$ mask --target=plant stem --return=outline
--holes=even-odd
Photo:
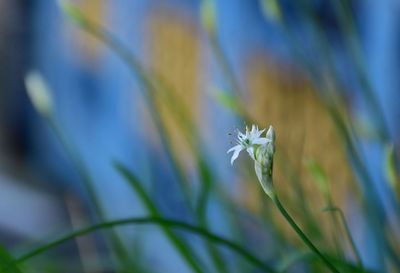
[[[364,269],[363,262],[362,264],[361,256],[356,246],[352,236],[344,214],[342,210],[339,207],[331,206],[327,208],[327,210],[338,213],[340,217],[344,227],[346,235],[348,239],[353,252],[357,262],[358,266],[362,269]]]
[[[126,218],[112,221],[108,221],[80,229],[51,242],[43,245],[23,255],[14,261],[14,264],[20,264],[65,242],[80,236],[100,230],[109,229],[113,227],[127,225],[154,225],[183,230],[190,233],[195,234],[215,243],[225,247],[231,250],[245,259],[250,263],[266,272],[275,273],[275,270],[267,265],[240,245],[234,242],[212,233],[206,229],[179,221],[156,217],[138,217],[134,218]]]
[[[308,247],[309,247],[311,251],[319,257],[333,273],[340,273],[335,267],[318,249],[310,240],[296,223],[281,203],[276,193],[272,195],[271,194],[271,198],[274,203],[281,213],[285,218],[294,230]]]
[[[115,166],[119,173],[126,179],[136,192],[142,201],[144,205],[153,217],[161,217],[161,214],[156,206],[146,192],[146,191],[135,175],[122,165],[116,162]],[[193,270],[194,272],[199,273],[203,272],[201,267],[199,264],[200,259],[196,257],[195,253],[191,250],[189,246],[182,240],[167,226],[161,226],[166,236],[175,247],[182,257]]]
[[[361,258],[360,254],[351,235],[351,233],[348,225],[342,210],[338,210],[340,216],[342,220],[346,233],[352,249],[357,261],[358,265],[362,268],[364,268]]]
[[[204,160],[204,156],[196,150],[197,140],[197,130],[193,124],[193,122],[188,116],[187,111],[182,104],[176,102],[180,100],[173,99],[171,88],[159,74],[144,67],[135,55],[109,31],[97,24],[92,22],[83,14],[78,10],[74,8],[75,14],[79,14],[79,20],[69,17],[84,30],[93,35],[115,52],[128,66],[140,83],[145,91],[143,94],[147,104],[151,110],[150,113],[158,131],[160,136],[160,140],[171,165],[173,169],[182,192],[184,201],[188,204],[189,209],[193,209],[190,200],[194,199],[191,193],[190,184],[186,177],[177,155],[171,147],[172,140],[168,133],[160,115],[157,110],[157,96],[162,95],[161,100],[168,106],[172,114],[177,120],[181,128],[186,134],[189,145],[194,151],[199,169],[209,168],[200,162]],[[209,245],[210,251],[212,258],[219,268],[222,273],[227,271],[223,267],[224,263],[221,255],[218,250],[213,245]],[[206,185],[203,190],[203,195],[204,207],[208,201],[208,196],[211,190],[211,185]],[[171,239],[181,246],[181,242],[172,235]],[[201,219],[198,220],[206,227],[208,225]],[[188,251],[182,251],[182,254],[186,255]],[[213,183],[210,178],[207,183]],[[199,214],[197,218],[202,218]],[[188,254],[187,257],[192,257]]]
[[[93,205],[92,208],[96,218],[101,221],[105,221],[106,217],[104,208],[98,195],[95,188],[95,183],[92,178],[76,147],[73,145],[65,135],[63,131],[59,126],[55,116],[51,116],[46,118],[45,119],[57,138],[64,149],[68,158],[74,166],[83,183],[84,188],[88,195],[89,199]],[[110,233],[110,240],[111,246],[115,252],[119,261],[123,267],[128,267],[130,268],[134,266],[126,247],[121,239],[118,235],[117,232],[112,230]]]

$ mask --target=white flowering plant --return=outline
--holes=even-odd
[[[109,243],[106,248],[99,249],[100,260],[98,264],[86,260],[92,253],[79,253],[79,262],[89,266],[79,271],[73,270],[60,263],[53,272],[143,272],[171,272],[159,259],[169,260],[170,253],[158,252],[158,247],[142,247],[147,241],[134,242],[123,232],[114,232],[113,228],[125,225],[156,225],[163,233],[178,259],[171,259],[171,263],[182,262],[184,270],[178,271],[199,273],[256,272],[278,273],[297,272],[371,273],[384,272],[400,272],[400,261],[395,233],[387,222],[383,225],[387,213],[380,204],[374,189],[368,181],[368,170],[354,142],[354,136],[345,116],[331,104],[326,104],[343,139],[352,163],[359,172],[366,196],[360,199],[361,208],[366,207],[364,218],[368,231],[368,236],[373,235],[374,250],[381,259],[381,267],[367,265],[369,248],[360,255],[360,244],[356,244],[351,234],[359,230],[349,228],[344,212],[335,205],[330,190],[328,177],[317,163],[310,164],[310,171],[320,186],[326,211],[331,212],[334,232],[328,233],[313,209],[319,209],[303,191],[302,177],[298,170],[293,171],[297,181],[284,189],[289,191],[284,193],[277,186],[280,180],[274,179],[274,168],[291,163],[279,161],[287,142],[277,149],[275,127],[260,128],[256,125],[241,99],[242,91],[218,38],[219,29],[214,0],[203,0],[200,18],[210,40],[211,48],[220,64],[231,90],[219,96],[219,102],[231,110],[234,116],[250,125],[237,133],[234,145],[227,151],[229,157],[224,154],[226,148],[212,149],[205,142],[198,122],[184,106],[179,96],[151,66],[143,65],[136,55],[109,31],[93,22],[70,0],[59,0],[60,7],[66,16],[79,27],[97,38],[106,45],[127,64],[144,92],[143,102],[154,126],[150,126],[160,141],[156,150],[167,163],[134,155],[135,159],[146,161],[145,176],[141,173],[136,174],[120,162],[114,162],[115,169],[134,192],[147,214],[141,217],[109,219],[110,214],[103,208],[110,201],[106,198],[101,199],[94,187],[99,186],[86,165],[77,148],[64,135],[63,128],[56,116],[57,112],[49,84],[36,72],[28,74],[25,80],[26,88],[33,105],[55,132],[71,161],[75,165],[91,203],[92,225],[74,231],[60,238],[37,247],[19,255],[12,255],[0,246],[0,273],[21,273],[44,267],[40,260],[32,259],[63,243],[99,230],[109,230],[103,233]],[[250,188],[253,181],[257,192],[246,192],[257,206],[256,210],[233,194],[220,182],[225,179],[229,183]],[[280,9],[280,1],[262,1],[263,14],[270,17],[274,23],[284,23],[286,16]],[[391,184],[400,193],[400,185],[396,169],[395,151],[393,146],[387,160]],[[171,196],[178,200],[179,211],[186,211],[185,217],[178,213],[168,218],[162,207],[171,200],[159,200]],[[240,174],[234,170],[241,163],[237,160],[242,154],[252,165]],[[174,177],[161,182],[153,177],[163,177],[162,168],[170,170]],[[218,145],[228,144],[228,138],[223,138],[220,131],[212,130],[216,134]],[[287,221],[282,223],[272,214],[275,210]],[[298,237],[291,236],[282,225],[288,225]],[[191,238],[191,234],[204,239],[204,245]],[[226,167],[224,175],[219,175],[220,166]],[[166,113],[171,115],[171,122],[163,117]],[[180,149],[183,143],[189,143],[187,149]],[[177,230],[189,233],[185,237]],[[140,126],[146,127],[147,118]],[[141,175],[148,180],[139,180]],[[268,197],[260,201],[259,196]],[[290,178],[284,174],[281,179]],[[234,176],[236,184],[230,180]],[[294,194],[288,198],[285,194]]]
[[[259,130],[257,125],[252,125],[252,129],[250,131],[247,126],[245,133],[238,131],[238,144],[227,151],[228,153],[233,152],[231,159],[231,165],[235,160],[241,151],[246,150],[254,162],[255,171],[258,179],[266,195],[271,198],[271,199],[282,214],[294,230],[309,248],[313,252],[324,262],[331,272],[338,273],[339,271],[321,252],[311,241],[293,219],[281,203],[273,184],[273,163],[275,151],[275,141],[276,137],[274,128],[270,125],[265,137],[260,137],[265,130]]]
[[[274,129],[271,125],[263,138],[262,135],[266,130],[259,130],[258,126],[254,125],[253,124],[250,131],[247,126],[244,133],[238,131],[237,140],[237,145],[228,150],[228,153],[233,152],[231,159],[231,165],[236,160],[240,153],[242,151],[246,150],[250,157],[254,162],[255,171],[258,178],[263,189],[267,195],[272,196],[274,192],[272,181],[273,159],[275,151],[275,133]]]

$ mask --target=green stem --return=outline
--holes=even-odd
[[[95,188],[95,184],[91,177],[87,168],[76,148],[68,139],[58,125],[58,123],[54,116],[50,116],[44,119],[48,122],[49,127],[51,128],[61,144],[65,151],[67,156],[76,169],[79,176],[88,195],[89,199],[93,205],[93,211],[95,215],[100,221],[104,221],[106,219],[104,207],[102,205]],[[136,265],[132,263],[127,250],[121,239],[115,231],[110,232],[110,242],[112,247],[115,251],[119,260],[122,265],[131,267]]]
[[[354,254],[359,267],[363,269],[364,267],[361,258],[360,254],[356,246],[352,236],[350,230],[343,212],[340,208],[333,206],[328,209],[339,214],[340,217],[344,227],[346,235],[347,236],[351,247]]]
[[[132,224],[140,225],[143,224],[150,224],[184,230],[191,233],[196,234],[227,248],[238,254],[257,267],[262,269],[266,272],[276,273],[276,271],[268,266],[263,262],[238,244],[229,240],[214,234],[203,228],[178,221],[155,217],[138,217],[134,218],[128,218],[117,220],[104,222],[78,230],[42,246],[27,253],[14,261],[14,264],[19,264],[26,261],[63,243],[70,240],[98,230],[107,229],[117,226]]]
[[[171,139],[168,138],[166,129],[158,110],[157,112],[156,97],[156,93],[159,87],[165,85],[160,83],[157,85],[152,78],[153,74],[148,72],[141,64],[136,56],[118,39],[109,31],[86,18],[76,7],[69,3],[70,6],[78,16],[79,20],[74,17],[68,16],[80,27],[88,33],[92,35],[107,46],[114,51],[114,53],[124,61],[132,73],[136,76],[139,83],[145,92],[142,93],[148,107],[150,115],[160,136],[161,145],[164,149],[166,155],[173,169],[178,181],[180,189],[182,190],[184,201],[191,209],[191,204],[190,200],[192,200],[190,188],[182,168],[178,163],[177,155],[172,151],[171,144]]]
[[[189,187],[190,183],[185,176],[182,166],[180,166],[177,154],[171,149],[172,141],[168,135],[164,124],[161,117],[156,109],[156,95],[163,95],[162,99],[170,109],[172,114],[177,120],[182,129],[186,134],[189,145],[196,154],[197,164],[201,166],[200,159],[205,157],[194,148],[197,143],[197,130],[187,113],[182,104],[177,103],[172,96],[172,91],[170,87],[162,77],[157,73],[148,69],[145,69],[133,53],[112,34],[102,27],[88,20],[84,14],[74,7],[74,13],[79,16],[71,18],[84,30],[93,35],[109,47],[127,64],[130,69],[137,77],[140,83],[147,92],[143,94],[148,106],[153,111],[149,111],[155,124],[160,136],[160,140],[171,165],[177,177],[177,180],[182,191],[184,200],[192,210],[192,205],[190,200],[194,200]],[[222,273],[226,271],[223,267],[223,260],[217,249],[210,246],[212,257]],[[206,187],[203,192],[205,196],[210,194],[210,187]],[[208,197],[206,197],[204,202],[208,202]],[[206,223],[200,219],[200,222]]]
[[[142,185],[133,173],[132,173],[125,167],[122,164],[115,162],[115,166],[118,171],[130,184],[133,187],[147,209],[152,216],[157,218],[162,217],[161,214],[156,206],[152,201],[146,192],[146,191]],[[202,272],[201,266],[199,264],[200,259],[196,257],[195,253],[191,250],[189,246],[182,240],[167,226],[163,226],[162,228],[166,236],[179,252],[182,257],[193,270],[198,273]]]
[[[233,96],[236,102],[236,106],[238,107],[238,113],[240,114],[239,118],[244,120],[244,122],[250,124],[255,123],[251,118],[244,106],[243,101],[241,88],[236,76],[233,68],[228,59],[228,57],[221,44],[220,40],[216,34],[209,34],[209,38],[212,50],[220,67],[225,78],[230,86],[233,93]]]
[[[319,257],[333,273],[340,273],[332,263],[326,258],[310,240],[296,223],[281,203],[277,195],[273,194],[271,197],[272,200],[281,213],[285,218],[294,230],[308,247],[309,247],[311,251]]]
[[[212,48],[214,53],[225,77],[233,91],[235,96],[235,98],[240,100],[241,96],[241,89],[234,72],[232,67],[229,62],[228,58],[223,49],[219,39],[218,38],[216,34],[210,34],[209,37]]]

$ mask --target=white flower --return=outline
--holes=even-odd
[[[233,163],[239,155],[241,151],[245,150],[249,153],[250,157],[254,160],[255,159],[254,150],[257,145],[264,145],[271,141],[271,139],[260,137],[261,135],[265,130],[266,129],[260,130],[259,131],[258,126],[254,125],[253,124],[250,132],[247,126],[246,127],[246,131],[247,132],[243,133],[239,131],[238,134],[238,138],[237,142],[238,144],[230,149],[229,149],[227,153],[233,152],[233,154],[231,160],[231,164],[234,164]]]
[[[262,187],[266,194],[272,198],[274,198],[275,194],[275,190],[273,184],[272,174],[273,168],[273,161],[275,150],[275,133],[274,128],[270,126],[266,134],[266,138],[260,136],[266,130],[259,130],[257,126],[253,125],[250,132],[246,126],[246,133],[244,134],[238,131],[238,144],[227,151],[233,153],[231,160],[232,165],[234,161],[239,155],[242,150],[246,150],[254,162],[255,171],[258,179]]]

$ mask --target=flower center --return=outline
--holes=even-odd
[[[242,141],[242,145],[246,147],[250,146],[251,142],[250,143],[250,139],[247,138]]]

